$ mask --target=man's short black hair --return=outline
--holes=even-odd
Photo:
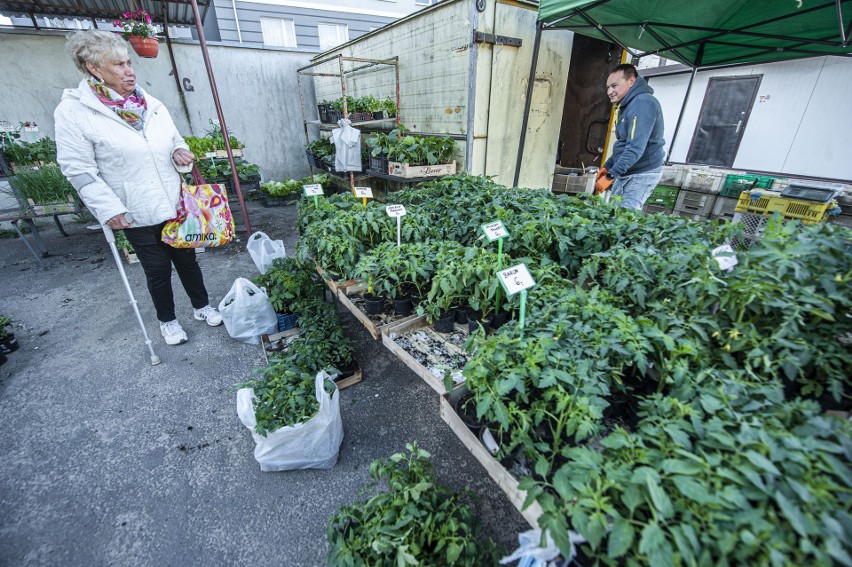
[[[635,66],[631,64],[621,64],[614,68],[610,71],[610,75],[617,72],[622,72],[625,79],[628,80],[632,78],[638,78],[638,72]]]

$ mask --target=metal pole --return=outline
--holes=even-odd
[[[522,121],[518,151],[516,159],[516,165],[513,183],[513,187],[517,187],[519,180],[525,143],[526,133],[528,125],[531,102],[534,84],[542,30],[542,23],[538,22],[536,26],[536,30],[531,64]]]
[[[174,55],[169,31],[168,10],[168,4],[166,4],[166,8],[164,11],[164,34],[168,50],[173,73],[178,91],[182,95],[183,91]]]
[[[252,231],[242,192],[237,173],[225,120],[218,94],[218,91],[209,57],[206,41],[203,31],[200,14],[196,0],[190,0],[194,15],[195,24],[210,84],[217,113],[225,144],[229,162],[231,168],[234,185],[242,211],[242,215],[246,228],[247,236],[251,236]]]
[[[836,0],[836,6],[838,21],[840,32],[841,37],[842,45],[845,48],[848,44],[849,39],[847,38],[844,23],[842,11],[841,0]]]
[[[703,42],[699,47],[696,57],[696,62],[693,68],[678,118],[666,158],[666,165],[671,164],[671,159],[672,153],[683,118],[685,110],[690,94],[693,83],[702,59],[705,45]]]
[[[465,163],[465,169],[467,173],[472,173],[475,136],[476,87],[478,56],[478,46],[475,40],[476,30],[478,26],[478,12],[476,8],[475,0],[470,0],[471,37],[469,47],[470,52],[469,59],[469,70],[467,96],[468,100],[467,105],[466,136]]]

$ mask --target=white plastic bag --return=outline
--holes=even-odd
[[[261,274],[265,274],[267,270],[272,264],[275,258],[286,258],[286,251],[282,240],[272,240],[264,232],[256,232],[248,239],[247,248],[250,255]]]
[[[223,319],[224,324],[230,336],[242,342],[249,344],[260,344],[260,339],[258,335],[276,333],[278,326],[277,316],[265,292],[250,281],[244,278],[238,278],[220,303],[218,309]]]
[[[323,387],[324,380],[330,377],[322,370],[316,377],[315,382],[316,395],[320,408],[316,415],[308,421],[292,426],[287,426],[270,433],[265,437],[258,435],[255,430],[256,422],[253,404],[253,390],[247,387],[237,391],[237,412],[240,420],[251,432],[256,444],[254,455],[263,472],[305,469],[331,469],[336,463],[343,436],[343,430],[339,399],[339,390],[336,389],[331,397]]]
[[[336,146],[335,161],[335,171],[340,172],[352,171],[357,172],[362,171],[361,154],[361,132],[351,126],[351,121],[347,119],[342,119],[338,121],[339,128],[332,130],[330,141]]]

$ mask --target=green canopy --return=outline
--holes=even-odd
[[[852,0],[692,0],[540,0],[539,17],[545,28],[569,29],[579,34],[618,44],[635,55],[657,54],[693,67],[775,61],[826,55],[851,56],[850,35],[852,31]]]

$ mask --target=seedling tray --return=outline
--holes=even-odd
[[[358,293],[347,294],[348,289],[344,288],[338,291],[337,297],[343,305],[358,319],[371,335],[374,339],[378,340],[382,337],[383,329],[389,326],[405,321],[417,318],[417,315],[411,315],[403,317],[394,314],[391,300],[385,300],[385,307],[382,313],[377,315],[368,315],[366,311],[363,295],[365,288],[361,283],[361,287]]]
[[[448,164],[424,165],[411,165],[407,163],[393,162],[388,162],[388,175],[405,179],[414,178],[422,178],[439,177],[447,175],[452,175],[456,173],[456,162],[454,161]]]
[[[469,336],[466,326],[456,324],[453,332],[444,334],[436,331],[427,323],[425,317],[420,316],[385,328],[381,338],[383,345],[395,355],[440,395],[447,393],[444,382],[444,375],[446,371],[461,377],[461,370],[467,362],[467,356],[462,346]],[[454,390],[463,387],[463,380],[454,385]]]
[[[298,328],[288,329],[288,330],[268,335],[261,335],[261,346],[265,364],[269,364],[270,355],[274,353],[280,353],[285,354],[288,352],[290,343],[299,337],[300,331]],[[363,381],[363,372],[356,360],[356,370],[352,375],[344,378],[340,378],[332,375],[332,379],[340,390]]]
[[[523,505],[526,498],[526,491],[520,490],[518,480],[496,459],[492,456],[475,435],[468,428],[454,410],[449,394],[443,394],[440,399],[440,416],[449,426],[463,444],[485,469],[488,474],[504,493],[533,529],[539,529],[538,518],[544,513],[538,502],[533,502],[524,510]],[[453,392],[452,396],[461,395],[464,389]]]

